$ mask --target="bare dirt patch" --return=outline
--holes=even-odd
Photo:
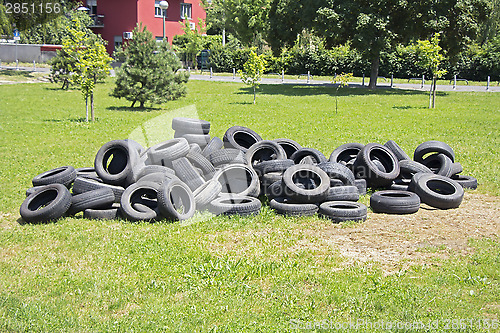
[[[298,225],[296,229],[287,231],[271,228],[255,231],[235,232],[227,231],[207,236],[208,248],[216,254],[227,253],[244,256],[248,255],[261,256],[259,247],[269,242],[265,239],[275,242],[276,251],[267,258],[284,254],[292,254],[305,248],[313,251],[319,256],[337,253],[346,260],[342,264],[348,266],[358,263],[378,263],[388,273],[400,270],[416,264],[436,264],[436,259],[446,259],[453,255],[469,255],[474,251],[469,245],[469,240],[483,238],[498,239],[500,234],[500,198],[471,192],[467,192],[460,208],[449,210],[439,210],[423,205],[417,214],[405,215],[393,215],[369,213],[369,218],[363,223],[348,225],[324,223],[309,223]],[[285,240],[290,237],[295,238],[292,246]]]

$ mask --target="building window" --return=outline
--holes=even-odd
[[[87,0],[87,7],[90,9],[88,13],[90,15],[97,15],[97,0]]]
[[[181,19],[191,19],[192,17],[192,4],[182,3],[181,4]]]
[[[155,17],[163,17],[162,10],[160,6],[159,5],[160,1],[158,0],[156,0],[155,3]],[[165,12],[165,17],[167,17],[167,9]]]
[[[114,50],[118,50],[116,49],[120,47],[123,45],[123,40],[122,36],[114,36]]]
[[[156,38],[155,38],[157,43],[159,43],[163,42],[163,37],[161,36],[156,36]],[[165,42],[168,42],[168,36],[165,37]]]

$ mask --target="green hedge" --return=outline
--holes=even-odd
[[[294,48],[284,52],[278,57],[272,55],[270,51],[265,52],[265,58],[267,62],[267,73],[281,73],[282,69],[287,74],[297,75],[309,72],[313,75],[332,76],[336,73],[352,73],[356,76],[369,75],[370,69],[370,63],[356,50],[346,45],[332,49],[315,48]],[[450,79],[456,74],[461,78],[472,80],[485,80],[489,75],[493,81],[500,80],[500,38],[481,46],[473,45],[459,55],[458,61],[454,64],[447,62],[445,66],[448,72],[445,78]],[[421,77],[423,73],[429,78],[431,73],[417,66],[417,57],[411,47],[398,46],[392,52],[382,53],[379,72],[379,76],[405,78]],[[215,72],[232,72],[233,68],[240,70],[248,58],[249,48],[241,48],[217,47],[211,50],[210,64]]]

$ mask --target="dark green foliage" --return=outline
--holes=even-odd
[[[6,9],[10,11],[10,13],[6,13],[11,26],[16,25],[14,26],[23,32],[38,25],[48,22],[62,16],[74,8],[77,3],[71,0],[32,0],[28,1],[24,0],[10,0],[8,1],[3,1]]]
[[[116,85],[111,95],[118,98],[124,98],[132,102],[132,108],[138,101],[142,109],[146,102],[157,104],[176,99],[186,94],[186,83],[189,77],[188,72],[178,70],[182,67],[180,61],[170,48],[168,43],[156,43],[151,32],[141,25],[136,27],[133,32],[134,38],[121,50],[117,52],[116,56],[125,61],[117,73]]]

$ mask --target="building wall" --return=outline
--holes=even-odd
[[[101,35],[108,43],[107,50],[111,55],[115,48],[114,42],[115,36],[119,37],[123,36],[123,32],[132,31],[137,23],[142,22],[153,35],[155,37],[162,38],[163,34],[163,26],[162,17],[155,17],[155,0],[97,0],[97,13],[104,15],[104,28],[94,28],[93,30]],[[206,14],[203,8],[200,0],[168,0],[169,4],[167,11],[167,17],[165,21],[165,34],[169,43],[172,43],[173,37],[179,34],[183,34],[181,20],[181,3],[188,3],[192,4],[192,18],[188,21],[197,23],[199,18],[206,20]]]

